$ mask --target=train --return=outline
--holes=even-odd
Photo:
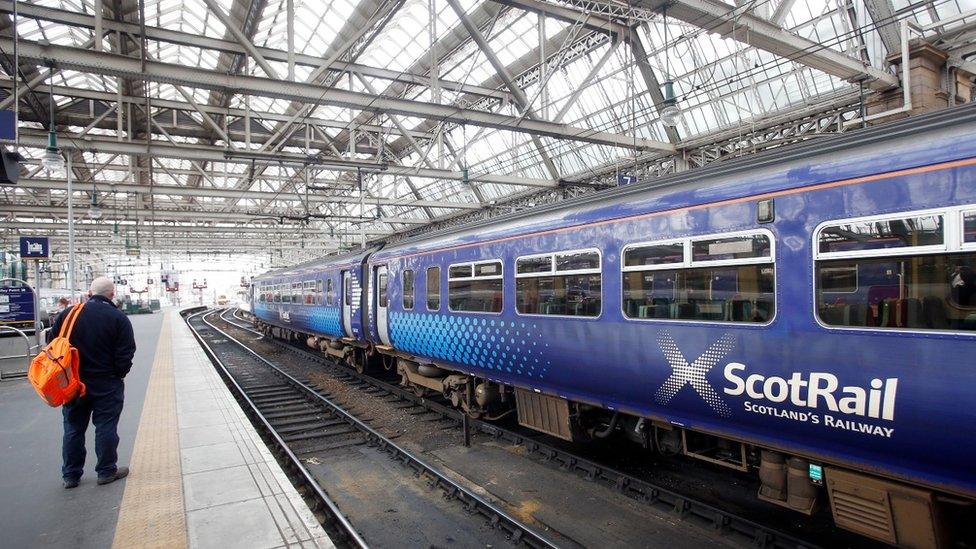
[[[891,544],[908,547],[948,547],[970,521],[976,500],[976,209],[976,103],[892,123],[790,145],[766,152],[481,222],[407,238],[263,274],[252,279],[251,307],[258,327],[270,336],[301,341],[359,370],[383,363],[419,395],[439,394],[473,417],[491,420],[514,412],[519,424],[571,442],[619,436],[665,454],[678,454],[758,476],[758,499],[805,514],[828,507],[837,526]]]

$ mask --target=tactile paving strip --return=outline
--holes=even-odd
[[[171,332],[169,315],[174,313],[166,313],[162,326],[157,350],[149,380],[130,466],[131,471],[126,483],[113,545],[114,548],[151,547],[186,548],[186,523],[184,511],[182,478],[173,369]]]

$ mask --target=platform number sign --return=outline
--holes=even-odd
[[[26,237],[22,236],[20,239],[20,255],[22,259],[48,259],[50,256],[49,237]]]
[[[633,184],[638,181],[638,177],[634,174],[622,173],[617,173],[617,182],[618,186],[625,186]]]

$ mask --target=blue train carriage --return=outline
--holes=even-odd
[[[828,503],[837,525],[892,544],[923,547],[947,544],[954,517],[973,511],[976,416],[970,392],[976,381],[976,105],[925,118],[808,144],[671,178],[666,189],[626,188],[516,217],[406,241],[368,255],[369,337],[377,352],[395,358],[402,381],[420,394],[438,392],[475,417],[497,418],[515,409],[520,424],[569,440],[604,437],[616,432],[665,453],[680,454],[760,475],[760,499],[808,514]]]
[[[252,302],[257,327],[268,336],[288,340],[301,340],[308,346],[363,371],[371,355],[363,321],[364,295],[362,288],[364,284],[363,263],[371,250],[357,252],[314,261],[294,267],[270,272],[255,278],[252,286],[255,294]]]

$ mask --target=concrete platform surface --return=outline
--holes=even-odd
[[[78,489],[63,490],[60,479],[61,411],[46,407],[24,379],[0,383],[0,446],[5,450],[0,465],[0,527],[5,547],[182,547],[201,548],[233,546],[251,548],[301,547],[334,547],[329,539],[250,424],[176,311],[163,314],[131,316],[138,344],[135,366],[126,381],[126,405],[120,424],[120,465],[130,464],[132,471],[128,479],[105,486],[95,485],[93,431],[89,430],[87,473]]]

